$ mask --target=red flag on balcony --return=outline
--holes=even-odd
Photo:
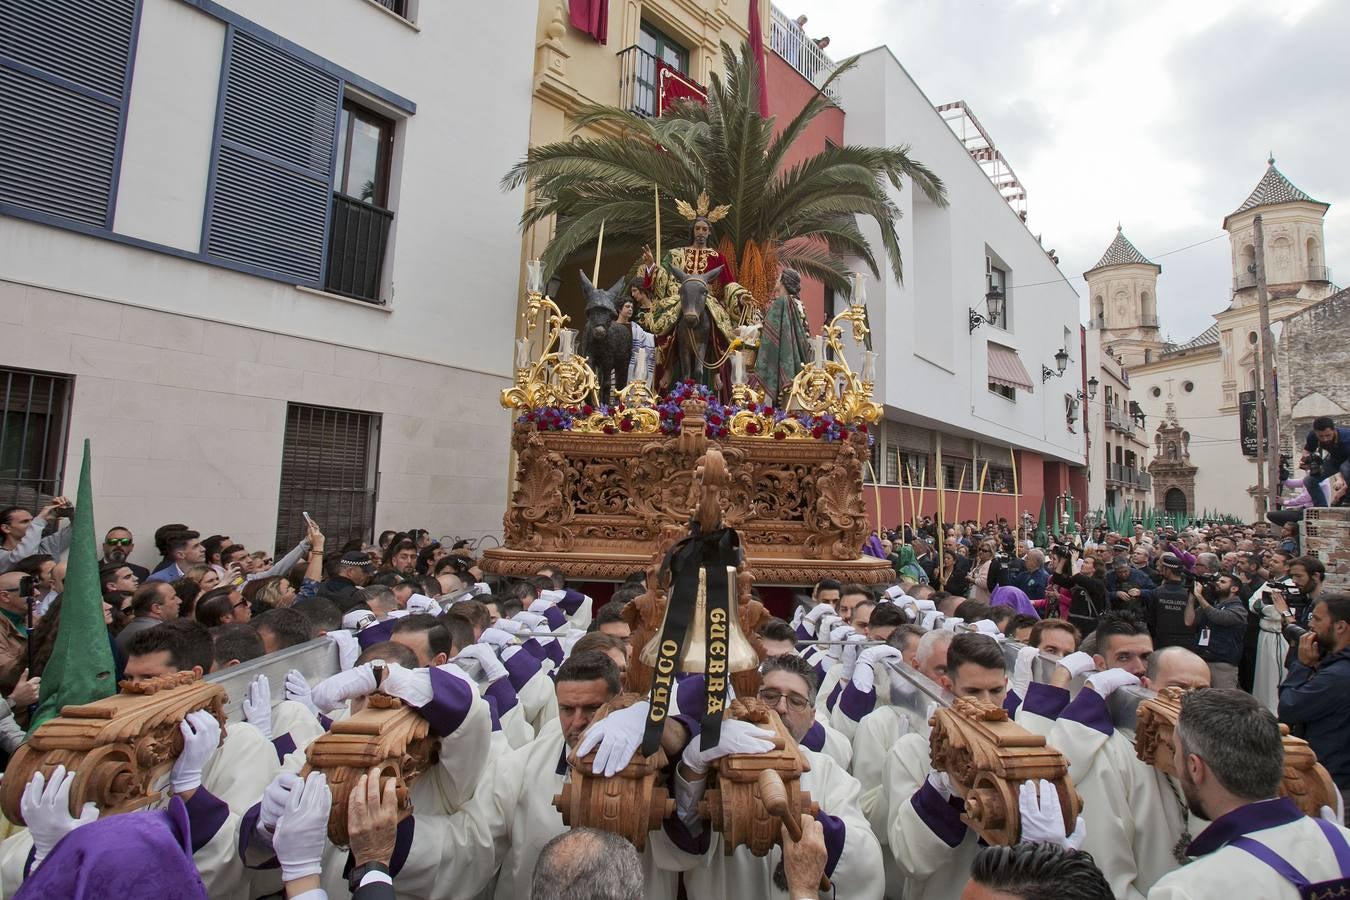
[[[601,44],[607,44],[608,8],[608,0],[570,0],[570,18],[572,26],[586,33]]]
[[[657,115],[665,112],[672,104],[684,100],[694,100],[701,103],[706,103],[706,90],[696,82],[663,61],[657,60],[659,98]]]
[[[758,108],[761,116],[767,118],[769,114],[767,91],[766,70],[767,62],[765,52],[760,10],[760,0],[751,0],[749,16],[749,40],[750,50],[753,56],[756,73],[756,82],[758,97]]]

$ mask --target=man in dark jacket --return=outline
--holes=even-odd
[[[1239,595],[1239,586],[1235,576],[1224,574],[1209,586],[1197,580],[1194,584],[1184,612],[1184,622],[1195,630],[1195,650],[1208,665],[1211,675],[1211,686],[1216,688],[1235,689],[1238,685],[1238,666],[1241,660],[1248,613],[1247,607]]]
[[[1350,703],[1345,702],[1350,695],[1350,595],[1327,593],[1317,602],[1309,619],[1310,633],[1304,635],[1297,647],[1297,659],[1289,663],[1287,677],[1279,690],[1278,719],[1290,725],[1295,734],[1307,740],[1337,785],[1343,797],[1350,793]]]
[[[1303,463],[1305,467],[1312,453],[1319,450],[1326,454],[1322,463],[1320,475],[1305,476],[1304,482],[1314,506],[1323,507],[1329,505],[1329,500],[1322,491],[1321,482],[1338,473],[1350,484],[1350,428],[1338,427],[1330,417],[1324,416],[1315,419],[1305,441]]]

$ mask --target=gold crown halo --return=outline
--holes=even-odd
[[[730,204],[718,206],[709,210],[709,198],[706,191],[700,193],[697,199],[697,207],[691,206],[688,202],[681,200],[676,201],[677,212],[689,221],[693,221],[700,217],[705,218],[711,223],[716,223],[727,216],[731,208]]]

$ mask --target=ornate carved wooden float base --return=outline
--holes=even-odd
[[[608,778],[592,774],[596,751],[579,758],[574,751],[568,757],[572,775],[552,801],[561,814],[564,824],[570,827],[588,827],[615,833],[629,840],[640,853],[645,847],[648,832],[660,828],[664,820],[674,812],[675,803],[665,787],[657,784],[658,778],[667,765],[666,753],[658,749],[651,757],[644,757],[637,751],[625,769]],[[599,710],[591,723],[601,720],[610,712],[626,708],[643,698],[631,693],[621,695]]]
[[[58,764],[78,773],[70,793],[70,811],[76,816],[86,802],[94,802],[102,815],[135,811],[161,798],[155,786],[168,772],[184,746],[180,724],[189,712],[206,709],[220,721],[224,738],[226,692],[220,686],[206,683],[191,672],[180,672],[137,683],[122,682],[119,694],[92,703],[62,708],[61,715],[43,723],[13,755],[0,785],[0,806],[11,822],[23,824],[19,803],[24,788],[38,770],[49,776]]]
[[[485,551],[481,567],[499,575],[528,576],[548,562],[563,566],[569,578],[584,580],[619,580],[648,566],[652,551],[667,526],[681,526],[691,518],[690,487],[697,460],[711,442],[722,448],[731,477],[721,496],[724,524],[737,530],[758,584],[807,586],[826,576],[867,584],[888,583],[895,577],[889,562],[860,555],[871,526],[862,500],[862,467],[868,458],[867,435],[853,433],[847,441],[828,442],[806,438],[727,437],[712,441],[703,435],[704,421],[696,404],[687,404],[680,435],[539,431],[529,424],[516,424],[513,440],[517,464],[513,494],[504,518],[505,547]]]
[[[409,788],[416,778],[438,761],[440,739],[431,734],[427,721],[417,712],[396,698],[379,692],[369,695],[369,704],[364,710],[346,719],[334,723],[331,730],[314,741],[307,750],[308,763],[301,775],[314,770],[325,772],[333,798],[328,827],[329,838],[336,845],[347,846],[349,842],[347,816],[348,800],[359,779],[373,767],[380,768],[381,779],[391,778],[395,780],[399,821],[413,812]]]
[[[1019,790],[1024,781],[1046,779],[1054,783],[1065,820],[1066,833],[1072,832],[1081,809],[1081,800],[1069,778],[1067,761],[1058,751],[1048,746],[1044,736],[1032,734],[1012,721],[1003,708],[966,698],[957,698],[950,708],[939,709],[932,719],[930,750],[933,769],[948,773],[954,792],[966,800],[962,820],[990,845],[1011,845],[1020,837]]]
[[[1324,805],[1335,809],[1339,793],[1328,771],[1318,761],[1314,752],[1307,742],[1290,734],[1287,726],[1281,723],[1280,727],[1284,749],[1284,775],[1279,796],[1289,796],[1306,815],[1317,817]],[[1175,729],[1181,709],[1182,691],[1178,688],[1165,688],[1154,697],[1141,703],[1138,711],[1135,746],[1138,757],[1144,762],[1173,777],[1179,777],[1174,765]]]

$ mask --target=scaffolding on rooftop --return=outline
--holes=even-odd
[[[1026,190],[987,132],[963,100],[937,106],[936,109],[1003,197],[1024,222],[1027,215],[1027,199]]]

